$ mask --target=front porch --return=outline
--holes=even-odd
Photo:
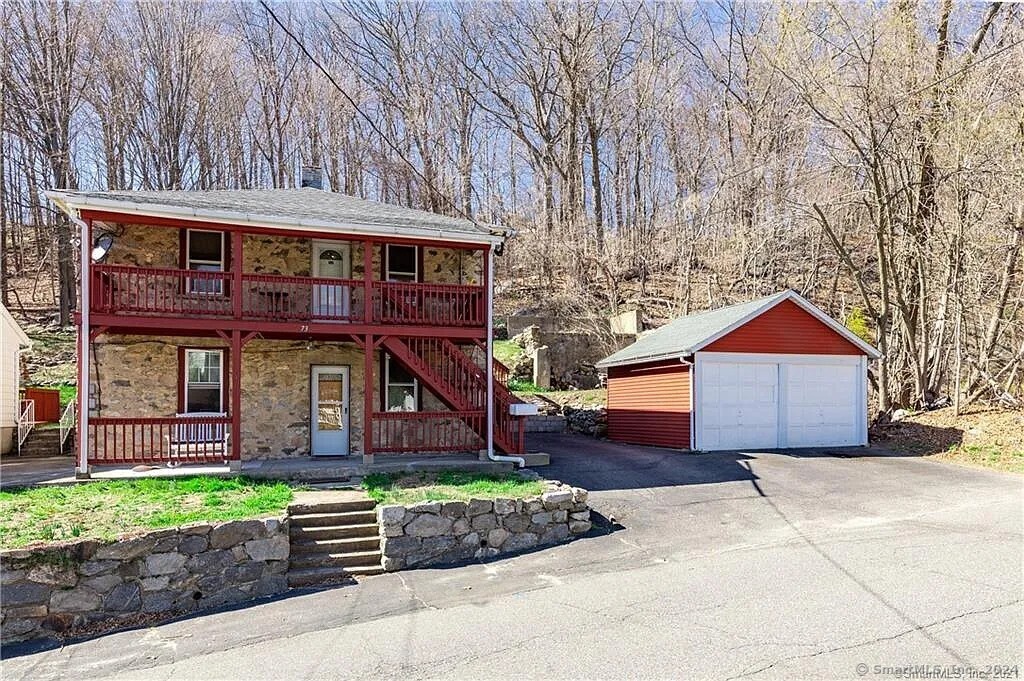
[[[93,345],[85,458],[78,463],[95,470],[112,466],[125,470],[141,465],[170,466],[222,466],[231,472],[288,467],[292,460],[311,459],[297,468],[317,468],[313,455],[329,456],[323,467],[346,471],[375,464],[375,457],[397,457],[404,461],[429,455],[469,454],[458,460],[474,460],[487,446],[487,372],[479,364],[485,355],[477,343],[437,338],[344,336],[333,342],[276,339],[235,333],[227,337],[104,335]],[[495,370],[493,433],[498,450],[519,455],[523,450],[525,420],[509,413],[516,399],[503,385],[504,374]]]
[[[460,471],[491,474],[512,471],[511,463],[482,460],[474,454],[413,455],[386,454],[376,456],[373,463],[365,464],[360,457],[302,457],[286,459],[243,461],[236,472],[223,463],[185,465],[171,468],[164,465],[106,465],[93,467],[89,480],[121,480],[200,476],[229,477],[241,474],[254,479],[279,480],[310,485],[324,484],[345,486],[357,483],[361,477],[375,473],[409,473],[439,471]],[[0,462],[0,488],[5,489],[42,485],[68,485],[86,481],[76,475],[74,459],[68,456],[31,459],[5,459]]]

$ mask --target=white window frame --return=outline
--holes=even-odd
[[[393,358],[390,354],[384,353],[384,389],[383,393],[384,411],[392,411],[389,402],[389,396],[391,387],[407,387],[411,385],[413,389],[413,395],[416,407],[413,411],[420,411],[420,381],[413,376],[411,384],[403,382],[391,382],[391,363]]]
[[[193,270],[192,264],[203,265],[218,265],[220,273],[226,271],[226,255],[225,232],[216,230],[186,229],[185,260],[185,266],[187,270]],[[199,259],[192,259],[191,254],[191,236],[193,232],[209,233],[219,235],[220,241],[221,257],[219,261]],[[199,295],[223,295],[223,281],[216,280],[210,290],[202,290],[202,284],[197,291],[196,284],[207,280],[189,278],[188,283],[188,293]],[[209,271],[207,270],[194,270],[198,271]]]
[[[386,243],[384,257],[386,266],[385,277],[385,281],[398,281],[406,283],[414,283],[419,281],[419,261],[420,255],[419,250],[419,246],[410,244],[394,244]],[[412,248],[414,252],[414,267],[413,272],[394,270],[391,265],[392,261],[390,251],[392,246],[403,248]],[[411,280],[402,279],[396,280],[392,278],[393,274],[397,274],[403,276],[412,276]]]
[[[195,412],[189,411],[189,385],[200,387],[211,387],[213,383],[190,383],[189,378],[189,355],[193,353],[214,353],[218,355],[220,380],[217,384],[218,392],[218,410],[212,413],[224,414],[224,385],[225,381],[224,362],[224,350],[215,348],[186,348],[184,352],[184,358],[182,394],[182,413],[210,413],[208,412]]]

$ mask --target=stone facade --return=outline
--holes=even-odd
[[[180,229],[143,225],[121,224],[114,227],[115,241],[105,263],[110,264],[173,269],[181,267]],[[250,273],[301,276],[312,276],[312,239],[307,239],[261,234],[243,234],[243,272]],[[482,284],[485,264],[482,250],[472,251],[423,246],[421,255],[422,265],[421,280],[426,283],[439,283],[477,285]],[[359,279],[363,277],[363,241],[337,241],[350,244],[350,269],[352,278]],[[374,244],[371,254],[374,280],[381,280],[382,245]]]
[[[277,458],[308,455],[310,444],[310,367],[317,365],[349,366],[350,382],[349,408],[350,452],[358,455],[362,450],[364,417],[364,353],[353,343],[343,343],[253,340],[242,349],[242,459]],[[104,417],[172,417],[179,411],[178,360],[179,347],[225,347],[219,339],[146,336],[104,336],[95,343],[95,358],[91,367],[95,404],[92,415]],[[375,354],[374,400],[379,400],[379,368],[380,354]],[[224,399],[229,399],[227,392],[230,382],[226,377]]]
[[[409,506],[395,505],[377,506],[381,537],[382,564],[385,570],[392,571],[489,557],[567,541],[591,530],[587,490],[561,485],[553,485],[540,496],[521,499],[473,499],[469,501],[423,502]]]
[[[116,625],[118,621],[143,615],[172,616],[287,591],[287,573],[290,548],[287,519],[272,518],[211,524],[205,523],[156,531],[107,543],[89,539],[55,546],[10,550],[0,553],[0,574],[3,586],[1,637],[6,642],[74,633],[76,629],[100,623]]]

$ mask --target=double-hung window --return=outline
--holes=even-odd
[[[418,282],[419,268],[418,247],[409,245],[385,244],[386,253],[385,257],[386,267],[385,280],[397,282]]]
[[[185,349],[184,354],[183,404],[185,413],[223,413],[224,376],[223,363],[224,352],[220,350],[192,349]]]
[[[393,360],[390,355],[385,354],[384,366],[385,388],[385,411],[417,411],[419,404],[419,381],[407,371],[399,362]]]
[[[188,229],[186,233],[186,269],[194,271],[207,272],[224,272],[226,255],[224,232]],[[188,281],[188,289],[190,293],[213,294],[224,294],[223,286],[224,282],[221,278],[210,278],[190,277]]]

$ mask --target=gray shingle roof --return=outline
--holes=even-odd
[[[688,356],[717,334],[761,309],[767,309],[784,298],[792,296],[793,292],[786,290],[768,297],[689,315],[675,320],[655,330],[645,333],[633,344],[597,362],[598,367],[604,367]]]
[[[204,217],[212,218],[214,214],[232,215],[249,222],[273,222],[310,228],[343,230],[347,226],[358,225],[370,230],[378,228],[387,233],[407,231],[426,237],[425,232],[436,232],[449,238],[465,235],[467,239],[475,241],[491,241],[506,235],[506,229],[467,220],[315,189],[299,189],[221,190],[205,191],[56,191],[50,193],[51,198],[65,207],[92,207],[103,210],[116,210],[111,202],[122,204],[136,212],[157,211],[161,207],[173,209],[175,213],[198,212]]]

